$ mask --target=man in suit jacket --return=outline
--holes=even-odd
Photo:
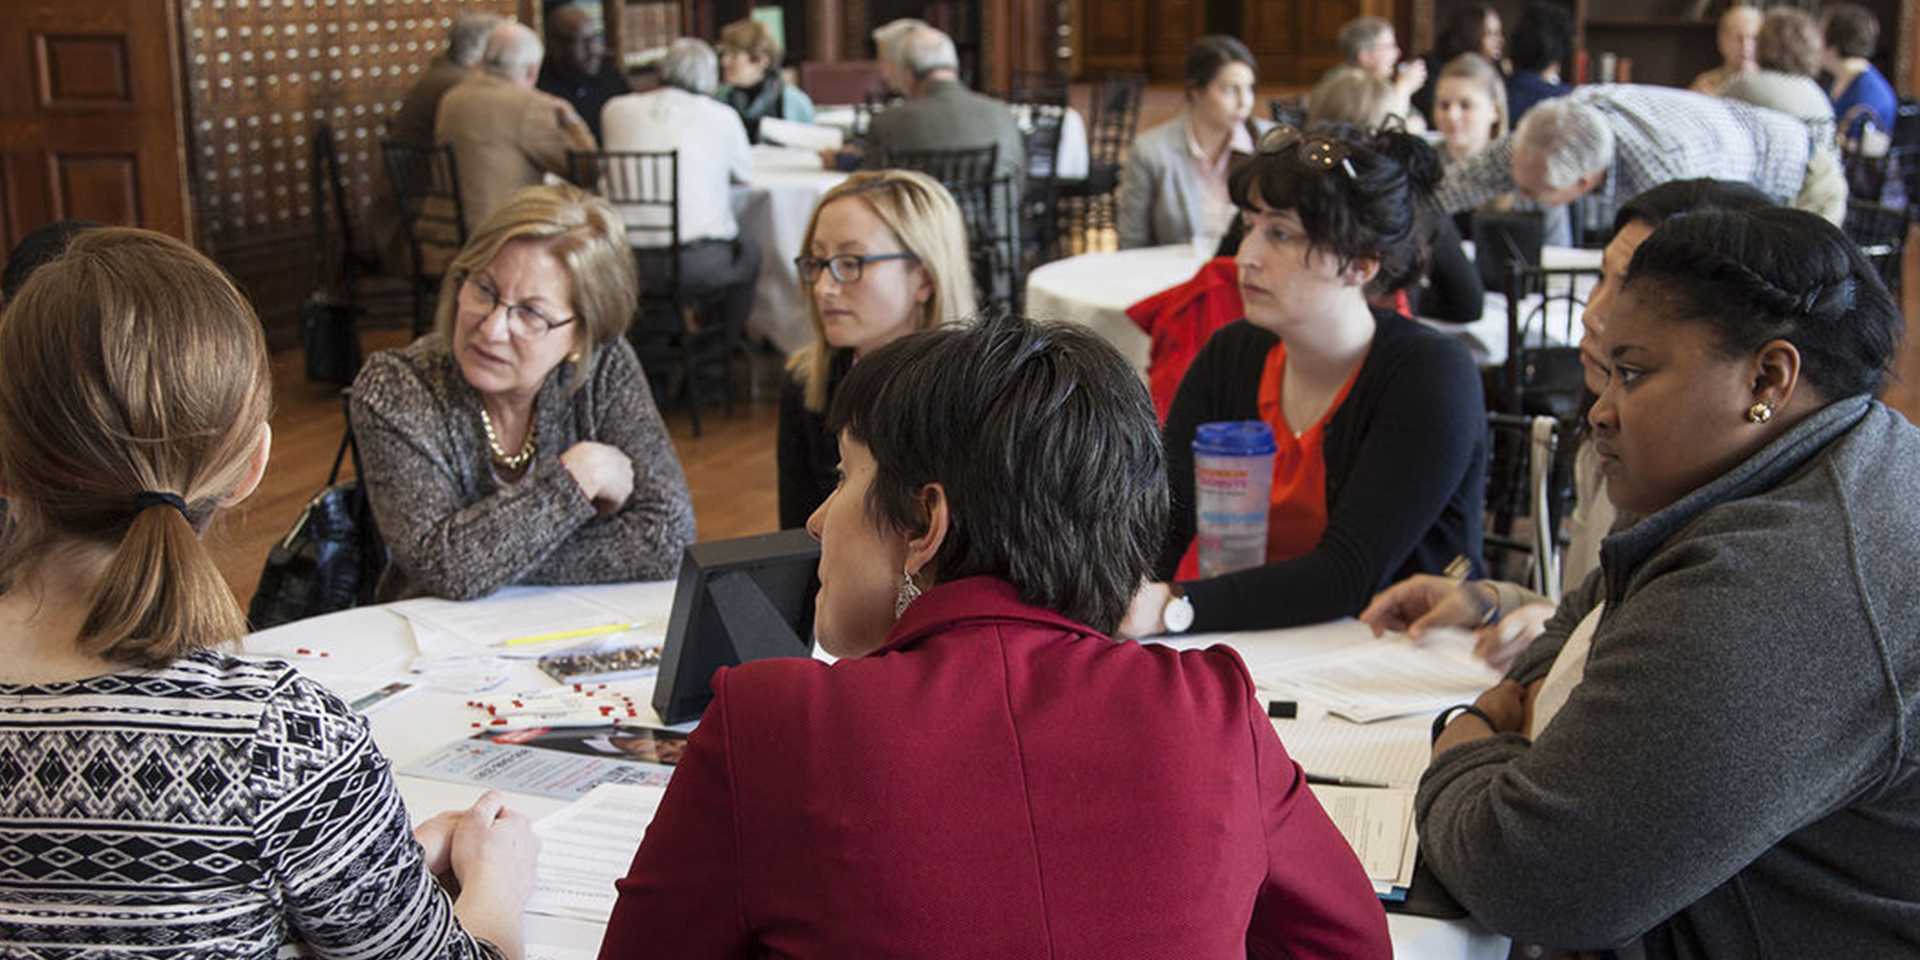
[[[993,234],[1012,250],[1019,250],[1018,219],[1006,216],[1024,195],[1025,140],[1007,103],[971,91],[959,80],[957,53],[950,37],[932,26],[914,25],[883,51],[883,63],[891,65],[889,82],[906,84],[911,96],[906,102],[876,114],[872,119],[863,165],[870,169],[888,166],[888,154],[897,151],[955,150],[993,145],[997,147],[995,175],[1007,179],[1010,196],[995,195],[989,208]],[[979,247],[977,200],[956,195],[969,222],[970,243]],[[1001,286],[1012,279],[996,268],[991,298],[1004,299],[1010,292]]]
[[[469,230],[474,229],[522,188],[540,183],[544,174],[567,175],[569,150],[593,151],[597,144],[585,123],[567,102],[534,89],[544,51],[540,39],[527,27],[511,22],[500,25],[489,38],[481,72],[456,86],[442,99],[435,122],[435,140],[454,145],[464,212]]]
[[[484,54],[488,38],[503,19],[493,14],[468,12],[455,17],[449,29],[447,50],[433,59],[403,97],[399,109],[388,122],[387,137],[415,143],[432,143],[438,106],[447,92],[472,75]],[[368,213],[368,223],[386,272],[402,276],[409,271],[409,256],[400,227],[397,200],[383,175]]]

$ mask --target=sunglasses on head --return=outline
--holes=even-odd
[[[1279,124],[1262,135],[1256,145],[1257,154],[1263,156],[1279,155],[1292,150],[1291,157],[1301,169],[1314,173],[1327,173],[1339,167],[1349,179],[1357,179],[1357,174],[1349,159],[1351,151],[1348,145],[1339,140],[1321,135],[1308,135],[1290,124]]]

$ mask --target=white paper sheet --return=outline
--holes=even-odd
[[[634,854],[666,790],[662,787],[609,784],[598,786],[580,800],[539,821],[535,828],[542,844],[537,867],[535,889],[526,909],[530,912],[606,923],[616,900],[614,882],[627,874]]]
[[[1345,778],[1406,788],[1414,788],[1429,762],[1431,751],[1426,728],[1414,724],[1364,725],[1330,717],[1324,720],[1276,720],[1272,722],[1288,754],[1310,775]]]
[[[1324,704],[1329,712],[1360,723],[1436,711],[1454,703],[1469,702],[1501,679],[1501,675],[1452,643],[1415,646],[1402,637],[1391,635],[1382,639],[1357,642],[1336,652],[1272,667],[1255,676],[1261,689],[1292,691],[1301,699]]]
[[[420,598],[394,603],[387,608],[410,621],[422,656],[439,657],[502,645],[507,641],[532,636],[596,628],[632,622],[632,616],[574,590],[550,589],[510,589],[481,600],[458,602],[434,598]],[[567,643],[555,642],[554,649],[577,643],[585,637],[574,637]]]
[[[1408,790],[1357,788],[1315,785],[1310,788],[1339,831],[1353,849],[1368,875],[1377,884],[1403,888],[1411,884],[1417,847],[1413,827],[1413,792]]]
[[[598,954],[598,950],[541,944],[530,944],[526,946],[526,960],[594,960]]]

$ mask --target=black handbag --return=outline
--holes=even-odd
[[[360,463],[350,424],[333,463],[326,486],[310,500],[286,537],[271,549],[247,612],[251,628],[257,630],[371,603],[388,557],[359,478]],[[351,449],[357,478],[338,483],[341,465]]]
[[[350,385],[356,377],[362,362],[357,323],[367,310],[358,304],[334,299],[323,291],[315,291],[298,309],[307,377],[309,381]]]

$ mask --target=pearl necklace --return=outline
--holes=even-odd
[[[517,470],[526,465],[534,456],[537,448],[537,422],[530,424],[526,439],[519,453],[512,455],[505,453],[501,447],[489,415],[483,405],[480,411],[485,435],[494,462],[501,467],[510,470]]]

